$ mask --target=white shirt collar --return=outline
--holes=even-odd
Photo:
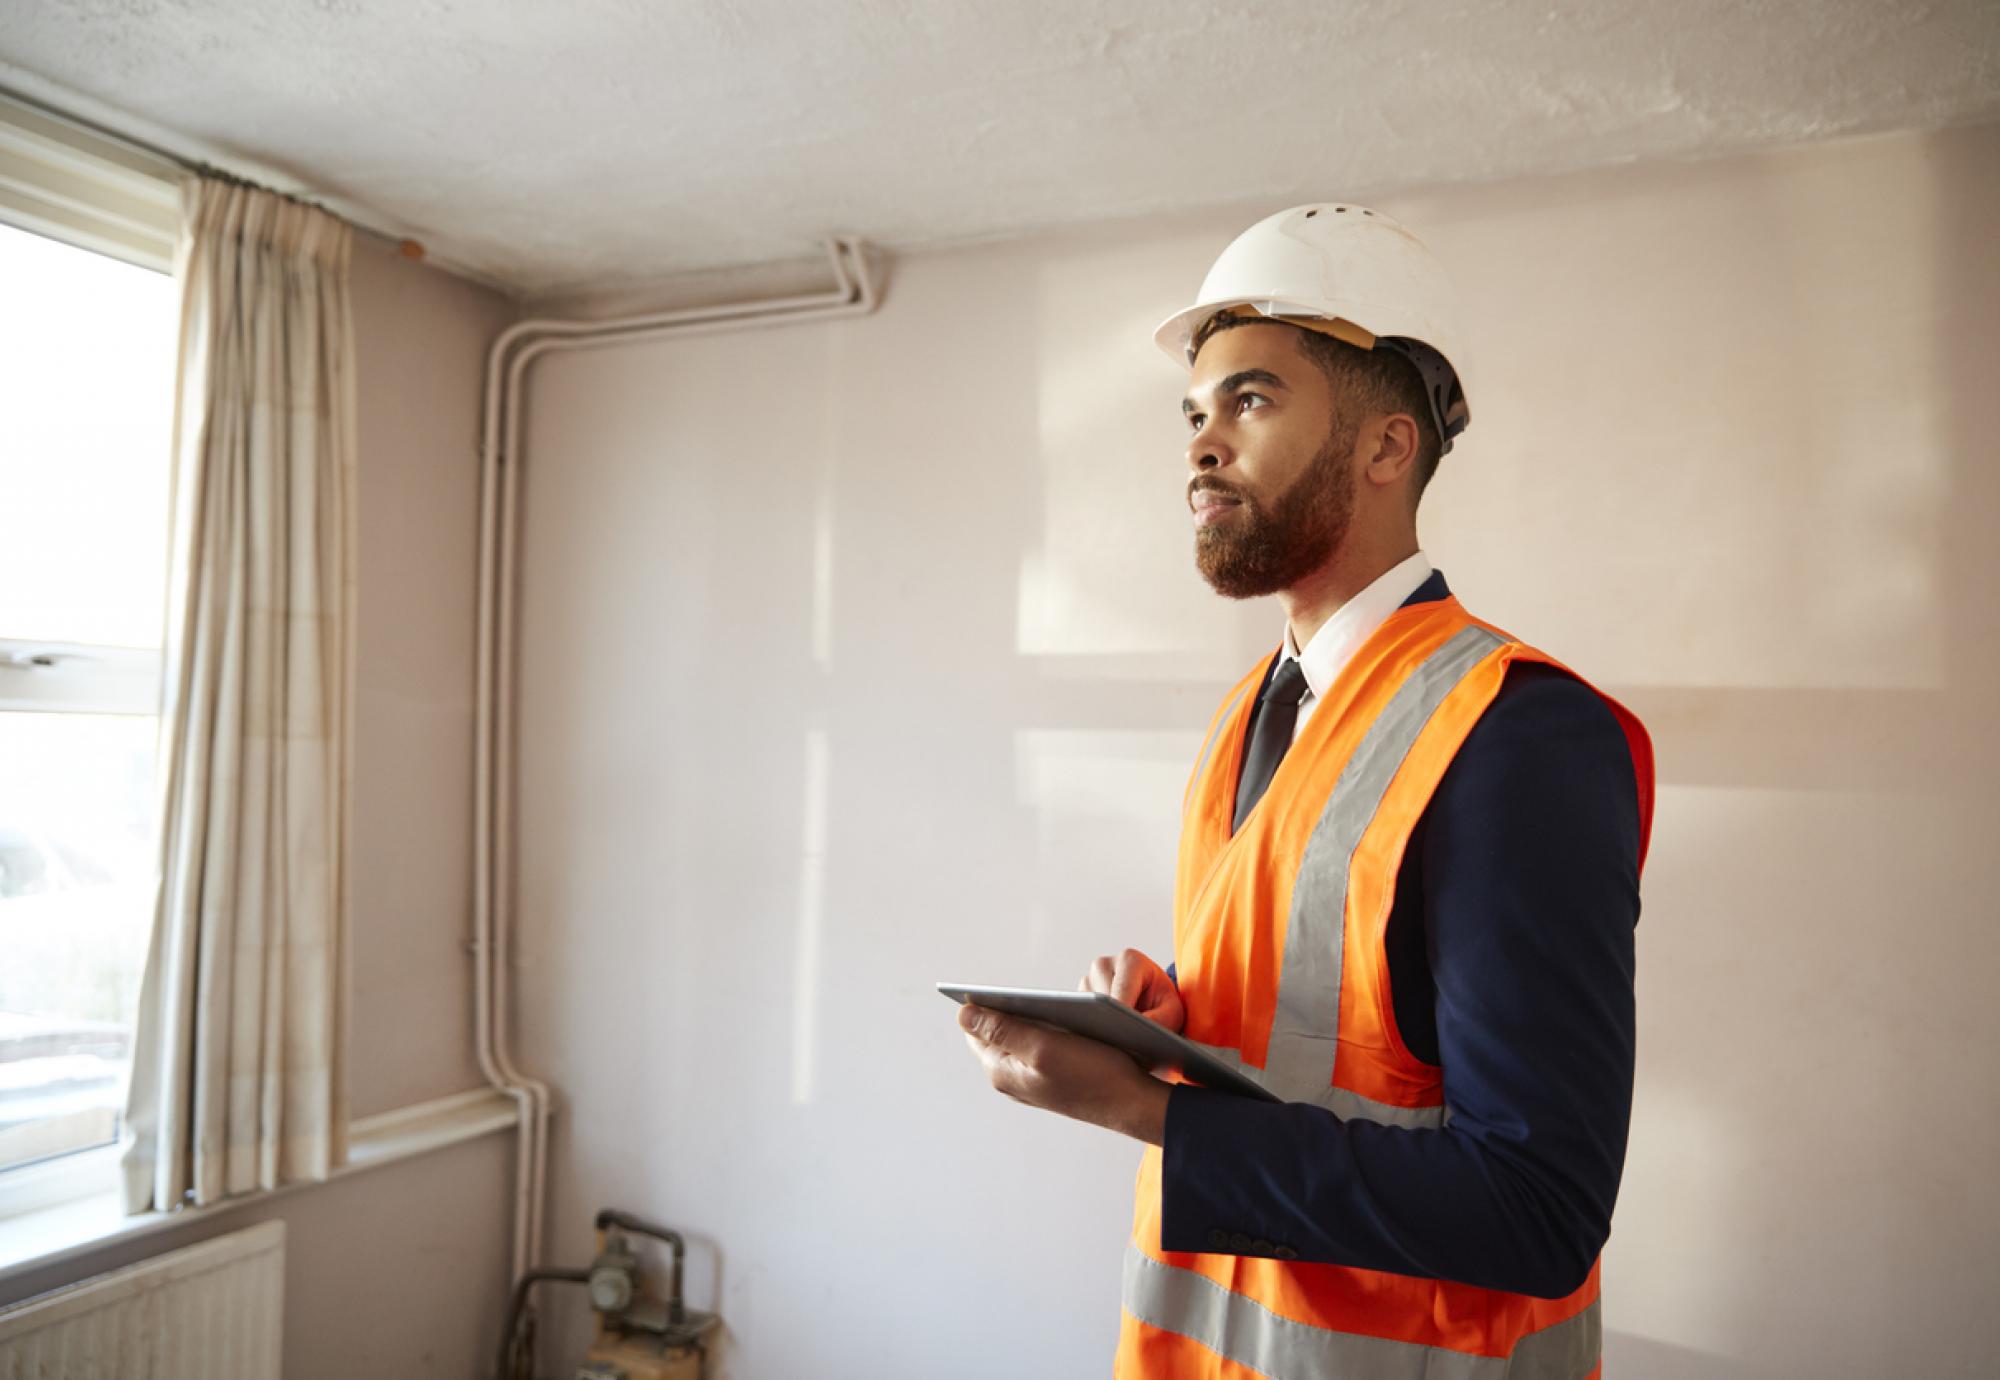
[[[1312,698],[1322,698],[1358,648],[1434,573],[1426,556],[1420,550],[1378,577],[1338,609],[1315,634],[1302,653],[1295,647],[1289,623],[1284,631],[1283,656],[1299,659]]]

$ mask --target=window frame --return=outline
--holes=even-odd
[[[0,712],[63,712],[158,716],[162,653],[158,649],[0,638]]]
[[[179,234],[181,166],[107,137],[78,122],[0,90],[0,224],[153,271],[172,274]],[[0,712],[70,713],[159,716],[163,653],[157,649],[0,637]],[[116,1141],[0,1169],[0,1223],[64,1203],[116,1190],[121,1146]]]
[[[83,124],[0,90],[0,222],[84,249],[161,272],[172,273],[179,234],[180,183],[186,173],[179,165],[100,134]]]

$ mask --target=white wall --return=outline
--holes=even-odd
[[[1222,604],[1191,573],[1175,369],[1151,350],[1150,326],[1184,300],[1246,211],[904,259],[874,318],[551,358],[536,376],[527,475],[521,806],[526,1048],[569,1097],[557,1144],[556,1255],[583,1259],[589,1211],[617,1203],[694,1234],[693,1293],[727,1318],[726,1376],[1102,1375],[1112,1346],[1135,1145],[1013,1106],[987,1091],[931,984],[942,978],[1070,984],[1091,956],[1130,943],[1166,950],[1178,791],[1215,698],[1280,632],[1276,607]],[[1640,935],[1642,1043],[1634,1139],[1607,1269],[1610,1368],[1630,1377],[1975,1374],[2000,1352],[2000,1321],[1985,1303],[2000,1220],[1996,1039],[1991,683],[2000,664],[1991,362],[2000,343],[2000,129],[1988,128],[1406,198],[1389,206],[1423,231],[1463,281],[1477,347],[1473,428],[1425,502],[1425,545],[1471,607],[1560,654],[1642,712],[1657,736],[1663,790]]]

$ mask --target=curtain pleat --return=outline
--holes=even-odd
[[[344,1025],[347,1006],[346,852],[349,829],[354,578],[353,346],[347,285],[351,230],[329,214],[259,189],[193,177],[183,188],[183,232],[177,267],[183,298],[176,406],[170,578],[160,746],[162,849],[156,920],[139,1008],[123,1155],[127,1210],[164,1209],[326,1176],[345,1159]]]

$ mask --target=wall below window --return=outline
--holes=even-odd
[[[24,1298],[263,1221],[282,1220],[287,1224],[284,1330],[284,1380],[349,1380],[358,1376],[465,1379],[489,1374],[506,1302],[508,1264],[505,1216],[512,1185],[511,1138],[499,1134],[233,1209],[205,1211],[177,1229],[134,1238],[52,1267],[11,1276],[0,1287],[0,1304]]]
[[[1015,1106],[987,1090],[931,983],[943,979],[1070,985],[1093,955],[1133,944],[1166,954],[1179,790],[1220,692],[1280,635],[1276,607],[1217,601],[1190,570],[1177,370],[1152,350],[1152,325],[1184,302],[1249,210],[902,259],[876,317],[554,357],[537,367],[527,465],[520,807],[526,1057],[561,1087],[553,1256],[584,1258],[590,1210],[614,1202],[689,1232],[694,1301],[722,1310],[728,1376],[1102,1375],[1113,1344],[1135,1145]],[[2000,1353],[2000,1318],[1983,1300],[2000,1219],[1995,1004],[1992,687],[2000,670],[2000,490],[1990,439],[2000,431],[1999,129],[1983,128],[1439,193],[1391,202],[1453,266],[1468,299],[1475,425],[1425,500],[1424,544],[1472,609],[1547,647],[1638,709],[1657,735],[1662,791],[1640,935],[1642,1060],[1627,1179],[1606,1264],[1609,1369],[1653,1379],[1975,1373]]]

